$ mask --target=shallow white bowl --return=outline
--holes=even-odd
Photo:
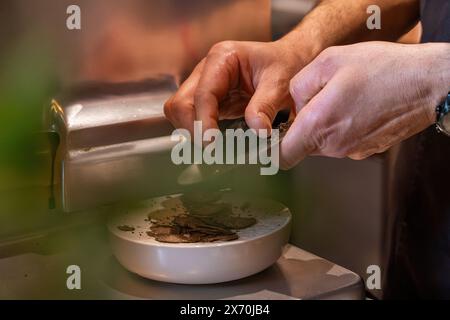
[[[146,234],[151,224],[147,218],[149,213],[161,207],[161,202],[168,199],[163,197],[147,200],[131,208],[118,208],[116,213],[108,223],[111,244],[114,255],[117,259],[126,269],[143,277],[155,280],[173,283],[188,284],[208,284],[224,282],[240,279],[257,273],[267,268],[276,262],[281,255],[283,248],[289,240],[291,215],[289,210],[281,204],[267,199],[243,199],[234,193],[226,193],[223,198],[224,202],[232,203],[234,212],[244,216],[254,216],[258,221],[254,226],[238,231],[239,239],[234,241],[226,242],[182,244],[175,244],[161,243]],[[117,228],[123,225],[135,227],[135,232],[124,232]],[[250,207],[244,211],[240,207],[245,203],[249,203]]]

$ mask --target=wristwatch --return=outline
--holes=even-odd
[[[438,106],[437,105],[436,112],[437,116],[436,121],[436,127],[437,131],[444,134],[448,136],[450,136],[450,92],[449,92],[446,99],[445,99],[443,103]]]

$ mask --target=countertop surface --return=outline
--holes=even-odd
[[[364,299],[364,289],[362,281],[358,275],[346,269],[294,246],[287,244],[282,256],[275,265],[255,275],[240,280],[214,285],[181,285],[165,283],[145,279],[124,269],[112,255],[107,240],[106,231],[103,226],[81,228],[76,232],[66,232],[32,237],[22,241],[0,246],[0,299],[182,299],[202,300],[207,299],[278,299]],[[78,266],[81,272],[81,290],[68,290],[67,281],[71,274],[67,273],[68,268],[73,265]]]

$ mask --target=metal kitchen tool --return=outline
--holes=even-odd
[[[174,166],[170,158],[170,152],[175,142],[171,141],[171,135],[173,128],[164,116],[162,106],[176,88],[174,80],[169,77],[163,77],[140,83],[124,85],[96,85],[78,90],[64,97],[54,100],[47,116],[47,130],[59,134],[59,143],[54,161],[54,181],[53,186],[56,206],[68,212],[81,210],[119,201],[147,198],[152,195],[172,193],[177,191],[176,178],[183,168]]]
[[[257,223],[251,227],[237,231],[239,239],[228,242],[196,243],[161,243],[146,233],[152,224],[151,217],[151,212],[162,208],[162,202],[168,199],[166,196],[141,202],[132,207],[118,207],[114,210],[116,215],[111,218],[108,225],[112,250],[119,262],[128,270],[147,278],[166,282],[188,284],[207,284],[225,282],[243,278],[259,272],[267,268],[277,261],[289,239],[291,215],[289,209],[277,202],[266,199],[248,198],[229,192],[223,195],[222,201],[232,205],[234,214],[257,218]],[[128,229],[118,228],[124,226],[132,227]]]
[[[180,185],[187,186],[202,183],[206,183],[215,179],[219,179],[228,173],[242,165],[234,163],[235,164],[214,164],[210,165],[200,164],[192,164],[182,171],[177,180]],[[272,150],[275,146],[279,147],[283,139],[287,132],[287,128],[289,127],[291,122],[286,123],[286,131],[280,132],[279,136],[275,139],[269,138],[266,145],[264,147],[254,148],[249,148],[246,144],[245,153],[245,158],[248,159],[252,156],[262,153],[272,152]],[[245,131],[250,129],[246,123],[244,118],[233,120],[226,120],[219,123],[220,128],[223,133],[227,129],[241,129]],[[224,134],[225,140],[230,137],[225,136]]]

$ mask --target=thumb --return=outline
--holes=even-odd
[[[291,169],[300,162],[307,156],[315,151],[317,147],[317,142],[315,136],[317,132],[316,128],[317,116],[314,109],[307,106],[297,115],[289,130],[284,137],[280,145],[280,167],[284,170]]]
[[[321,148],[323,144],[320,131],[323,127],[323,122],[326,116],[321,113],[321,109],[333,100],[333,90],[329,90],[331,86],[327,86],[335,71],[335,68],[325,68],[319,59],[314,61],[302,69],[290,82],[290,93],[294,101],[297,115],[292,125],[283,140],[280,146],[280,164],[282,169],[290,169],[310,154]]]
[[[245,118],[249,127],[256,130],[265,129],[270,133],[272,128],[272,124],[278,112],[284,109],[292,107],[294,104],[292,99],[289,94],[289,81],[278,86],[269,81],[260,83],[252,97],[245,111]]]

